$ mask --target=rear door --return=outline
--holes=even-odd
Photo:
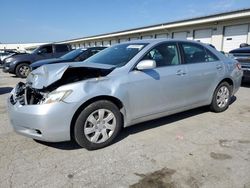
[[[183,60],[187,67],[186,82],[189,88],[186,90],[185,95],[187,99],[187,105],[201,104],[208,100],[212,93],[214,88],[222,76],[224,71],[224,67],[222,62],[211,52],[207,49],[201,45],[187,42],[181,42],[180,45],[182,52],[183,56]]]

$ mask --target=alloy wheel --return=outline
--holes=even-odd
[[[23,77],[27,77],[30,71],[30,68],[28,66],[24,65],[20,67],[19,70],[20,75],[25,76]]]

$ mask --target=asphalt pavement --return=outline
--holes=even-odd
[[[140,124],[124,129],[114,144],[99,150],[91,151],[78,147],[74,142],[52,143],[39,142],[16,134],[10,126],[6,110],[6,101],[10,91],[20,79],[4,73],[0,70],[0,184],[0,188],[16,187],[20,188],[37,187],[66,187],[83,187],[90,188],[94,187],[109,188],[130,187],[135,188],[139,187],[146,188],[160,187],[183,188],[189,187],[194,188],[202,187],[207,188],[250,188],[250,84],[244,84],[236,95],[228,110],[222,113],[212,113],[206,108],[200,108]]]

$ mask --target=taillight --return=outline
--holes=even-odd
[[[241,64],[239,62],[237,63],[236,64],[237,69],[238,67],[238,70],[242,70]]]

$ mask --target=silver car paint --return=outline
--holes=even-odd
[[[61,86],[55,90],[57,91],[70,89],[74,91],[62,102],[50,104],[20,106],[20,104],[13,105],[8,102],[9,111],[11,122],[16,132],[25,135],[29,137],[53,142],[70,140],[70,130],[71,122],[76,111],[87,101],[96,97],[100,97],[109,96],[118,99],[123,105],[121,111],[124,117],[124,126],[126,127],[141,122],[194,108],[197,107],[210,104],[211,102],[214,90],[221,81],[226,78],[232,79],[234,85],[233,94],[239,89],[243,72],[236,69],[235,62],[214,49],[206,45],[203,45],[218,56],[220,61],[215,62],[177,65],[173,66],[159,67],[152,70],[139,71],[134,68],[144,54],[153,47],[162,42],[167,42],[170,40],[158,39],[156,40],[147,40],[135,41],[143,43],[147,42],[150,44],[142,50],[124,66],[113,70],[110,74],[105,77],[89,79]],[[33,76],[29,81],[39,88],[47,85],[55,81],[55,79],[41,81]],[[50,69],[51,65],[46,65],[46,75],[51,79],[52,70],[66,70],[68,65],[62,64],[58,64],[58,69]],[[59,79],[63,71],[59,72],[55,78]],[[37,134],[34,130],[41,130],[42,135]]]

